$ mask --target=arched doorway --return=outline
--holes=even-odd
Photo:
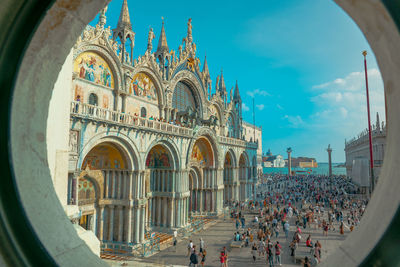
[[[200,211],[200,207],[198,202],[199,196],[198,192],[202,186],[201,185],[200,177],[199,172],[197,168],[192,168],[189,173],[189,189],[190,193],[189,202],[189,210],[190,214],[195,213]]]
[[[82,214],[79,220],[79,225],[86,230],[90,230],[95,232],[95,221],[96,209],[95,204],[98,199],[94,183],[92,182],[90,178],[85,176],[86,177],[79,178],[78,185],[78,205],[81,209]]]
[[[191,170],[189,174],[189,185],[191,209],[192,215],[196,214],[201,215],[208,212],[217,212],[217,205],[216,201],[217,195],[215,188],[217,184],[217,176],[214,150],[212,145],[207,137],[200,137],[195,141],[190,158],[190,166]]]
[[[166,146],[159,144],[151,148],[146,159],[146,168],[150,170],[150,184],[149,188],[150,192],[148,201],[149,201],[147,216],[147,221],[150,227],[157,227],[161,228],[173,226],[173,218],[171,206],[172,200],[172,195],[168,193],[174,192],[174,169],[173,158],[170,152]]]
[[[234,155],[232,151],[228,151],[225,156],[224,165],[224,170],[223,174],[224,180],[224,205],[232,203],[232,201],[237,200],[236,190],[237,185],[235,183],[235,162]]]
[[[79,180],[78,205],[82,214],[80,225],[86,225],[93,227],[98,238],[103,242],[130,242],[132,239],[131,233],[129,229],[131,226],[128,219],[130,216],[131,208],[120,200],[129,199],[129,189],[133,179],[132,172],[129,165],[127,156],[120,147],[111,142],[103,142],[93,147],[85,157],[81,166],[81,172]],[[96,188],[95,200],[93,200],[93,192],[92,188]],[[91,219],[94,223],[91,225]]]

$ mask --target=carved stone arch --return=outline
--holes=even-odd
[[[174,165],[170,166],[175,170],[179,170],[181,165],[180,158],[179,150],[175,143],[172,139],[166,138],[162,138],[164,139],[159,139],[155,140],[148,146],[146,151],[144,155],[143,168],[146,168],[146,160],[148,155],[154,146],[158,145],[162,145],[169,153],[171,157],[172,163]]]
[[[111,69],[113,73],[114,77],[114,86],[113,90],[119,91],[124,91],[126,90],[122,77],[122,71],[120,65],[119,60],[115,55],[115,54],[108,51],[102,47],[97,45],[91,44],[85,44],[81,46],[78,46],[78,48],[74,49],[73,58],[73,62],[75,62],[75,59],[81,54],[85,52],[93,52],[98,54],[107,62]]]
[[[206,138],[210,143],[212,147],[214,156],[214,168],[218,168],[220,164],[220,152],[218,139],[214,131],[207,127],[201,127],[195,134],[193,139],[190,142],[187,150],[186,159],[186,167],[189,168],[190,160],[194,145],[199,138],[202,137]]]
[[[225,151],[224,161],[225,163],[225,159],[227,155],[227,154],[231,154],[230,155],[232,159],[232,162],[235,164],[231,167],[237,167],[238,165],[238,161],[235,153],[233,149],[232,148],[228,148],[226,152]]]
[[[98,201],[103,198],[103,196],[102,192],[104,192],[104,176],[101,170],[84,170],[79,173],[78,180],[83,178],[87,179],[91,182],[92,182],[95,188],[96,202],[98,205]]]
[[[210,102],[209,107],[214,106],[216,109],[219,117],[218,118],[219,121],[218,122],[219,126],[223,126],[225,122],[225,120],[224,115],[222,111],[222,107],[215,102]]]
[[[178,82],[183,82],[188,85],[191,89],[196,101],[199,106],[201,117],[204,118],[205,114],[206,101],[207,99],[204,93],[204,91],[202,85],[198,80],[193,73],[187,70],[181,70],[176,74],[170,82],[170,88],[173,92],[175,89]],[[172,96],[169,100],[168,106],[172,107]]]
[[[157,93],[158,101],[158,105],[159,107],[164,106],[166,105],[165,90],[165,89],[162,82],[162,78],[158,72],[153,70],[152,68],[145,66],[139,66],[134,68],[134,69],[130,71],[131,77],[132,79],[136,74],[141,73],[145,73],[147,77],[148,75],[155,85],[155,86]]]
[[[228,122],[230,116],[232,116],[233,130],[234,133],[236,131],[234,130],[238,127],[236,118],[236,114],[230,110],[229,111],[225,113],[225,119],[224,126],[227,126],[227,122]]]
[[[249,157],[246,151],[242,151],[242,153],[240,153],[238,165],[239,167],[240,157],[242,156],[244,157],[246,165],[244,166],[248,167],[250,166],[250,162]]]
[[[79,169],[88,153],[95,147],[100,144],[107,142],[116,145],[126,158],[127,164],[127,169],[130,170],[142,169],[140,156],[139,151],[136,146],[129,137],[119,132],[113,131],[107,132],[105,131],[91,137],[80,149],[79,157],[77,163],[76,169]]]
[[[194,178],[196,178],[195,183],[193,185],[193,189],[199,189],[203,188],[203,179],[201,173],[201,172],[198,166],[191,166],[190,171],[190,172],[194,173],[191,175],[195,174]]]

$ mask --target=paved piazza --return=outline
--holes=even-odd
[[[203,238],[206,244],[207,258],[204,266],[221,266],[219,262],[219,252],[225,245],[228,249],[228,258],[229,256],[228,266],[236,267],[246,266],[246,264],[251,264],[251,266],[266,266],[266,261],[265,257],[258,257],[254,264],[251,253],[251,247],[234,248],[230,249],[230,244],[233,239],[233,234],[236,230],[233,219],[219,222],[215,225],[192,236],[191,238],[196,246],[199,246],[199,238]],[[152,262],[165,265],[177,265],[188,266],[190,261],[187,255],[187,250],[188,240],[186,239],[178,243],[176,251],[171,247],[149,258]],[[312,230],[308,228],[302,232],[305,239],[310,234],[314,240],[319,240],[322,245],[322,260],[334,251],[346,237],[349,231],[345,231],[344,237],[337,230],[334,232],[330,231],[327,237],[323,237],[322,230],[315,230],[312,226]],[[281,229],[278,239],[272,237],[273,243],[277,240],[280,242],[283,248],[282,259],[282,266],[299,266],[299,264],[295,264],[290,254],[289,242],[285,238],[284,233]],[[289,237],[293,236],[295,229],[294,218],[290,219],[291,224]],[[302,240],[298,250],[305,250],[305,240]],[[246,222],[255,217],[246,213]],[[335,222],[335,228],[338,229],[338,224]]]

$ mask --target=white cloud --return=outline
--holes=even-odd
[[[244,111],[248,111],[251,109],[244,103],[242,103],[242,110]]]
[[[328,82],[313,86],[315,94],[310,100],[316,104],[317,111],[309,118],[312,120],[310,127],[327,128],[331,129],[345,138],[351,138],[367,127],[366,97],[365,86],[365,75],[363,71],[359,72],[352,72],[344,77],[340,77]],[[368,76],[370,100],[371,116],[374,124],[376,112],[379,112],[381,119],[385,117],[385,107],[383,83],[379,70],[374,68],[368,70]],[[340,127],[334,127],[340,125]]]
[[[257,109],[261,111],[265,108],[264,104],[258,104],[260,105],[256,105]]]
[[[276,103],[276,107],[281,110],[285,110],[284,109],[281,105],[277,104]]]
[[[298,128],[300,126],[304,124],[304,122],[302,118],[300,118],[302,117],[298,115],[294,116],[286,115],[282,118],[288,121],[290,127],[294,128]]]
[[[334,89],[339,90],[339,89],[349,91],[358,91],[364,89],[365,91],[365,85],[364,70],[359,72],[353,72],[349,74],[343,78],[336,78],[335,80],[317,85],[315,85],[311,88],[316,89],[326,89],[330,90]],[[374,68],[368,70],[368,77],[369,81],[381,81],[381,76],[379,70]]]
[[[251,96],[249,97],[254,97],[258,95],[263,96],[270,96],[270,94],[266,91],[258,89],[256,89],[252,91],[247,91],[247,95]]]

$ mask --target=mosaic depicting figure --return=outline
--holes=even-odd
[[[94,186],[92,182],[84,178],[80,178],[79,180],[78,189],[79,199],[82,200],[92,200],[94,203],[95,197],[95,190]]]
[[[79,74],[79,77],[86,80],[105,86],[113,88],[114,86],[114,81],[111,70],[110,70],[109,66],[105,60],[101,57],[95,53],[91,52],[84,52],[78,56],[75,60],[74,67],[74,71]]]
[[[91,170],[106,169],[124,169],[125,168],[123,157],[119,151],[114,147],[110,145],[102,145],[96,147],[91,150],[85,158],[82,165],[82,169],[84,170],[87,168]]]
[[[129,92],[134,95],[142,97],[148,100],[153,102],[157,101],[157,94],[155,86],[150,77],[143,73],[139,73],[134,76],[130,85]]]
[[[202,166],[208,166],[213,163],[212,162],[213,158],[212,153],[212,149],[210,145],[207,141],[201,140],[198,141],[197,140],[193,148],[191,158],[196,161]]]
[[[158,145],[153,148],[152,149],[148,155],[146,161],[146,166],[150,168],[169,168],[170,164],[168,152],[163,146],[159,145]]]

